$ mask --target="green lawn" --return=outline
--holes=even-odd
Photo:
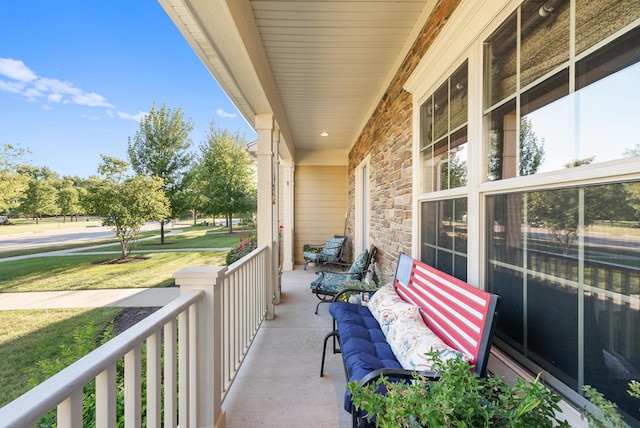
[[[101,263],[114,258],[103,255],[80,255],[57,257],[41,257],[0,263],[0,292],[64,291],[68,290],[125,288],[156,287],[173,285],[172,275],[185,266],[224,265],[226,252],[218,251],[194,252],[169,252],[146,254],[144,260],[133,260],[127,263],[107,264]]]
[[[172,274],[187,266],[225,265],[226,251],[195,251],[169,251],[134,254],[144,258],[124,263],[106,264],[102,262],[116,259],[117,255],[80,254],[67,256],[39,257],[8,262],[0,262],[0,292],[15,292],[148,287],[164,287],[174,284]],[[4,380],[0,385],[0,407],[28,390],[30,378],[41,379],[43,375],[37,363],[58,358],[61,352],[61,346],[71,346],[76,328],[92,322],[100,329],[113,320],[121,310],[119,308],[9,311],[0,312],[0,374]],[[211,228],[196,227],[185,231],[183,235],[167,236],[167,243],[161,246],[158,239],[140,243],[139,250],[156,249],[169,250],[178,249],[231,247],[237,245],[240,233],[232,235],[213,233]],[[52,251],[50,247],[36,251]]]
[[[226,233],[218,228],[213,229],[200,227],[192,227],[179,234],[165,234],[165,243],[160,245],[160,237],[158,233],[153,233],[158,237],[139,242],[134,251],[140,252],[146,250],[158,250],[169,251],[175,248],[186,249],[209,248],[226,248],[238,246],[240,237],[246,237],[249,233],[244,231],[231,234]],[[111,246],[102,247],[99,251],[120,251],[120,244],[115,244]],[[89,249],[85,252],[93,251]]]
[[[77,326],[93,323],[100,329],[112,321],[119,312],[119,308],[102,308],[93,310],[87,309],[41,310],[19,311],[0,311],[0,377],[2,381],[0,385],[0,407],[16,398],[30,389],[30,379],[42,379],[42,371],[38,365],[39,361],[51,360],[60,357],[61,346],[70,346],[73,342],[73,334]]]

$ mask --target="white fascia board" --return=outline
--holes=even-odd
[[[158,0],[169,16],[226,94],[239,110],[247,122],[255,129],[255,116],[263,114],[273,114],[286,144],[286,153],[295,153],[295,149],[290,143],[292,139],[271,71],[266,57],[249,0]]]
[[[248,92],[246,86],[251,79],[258,80],[255,76],[241,76],[235,71],[241,69],[246,74],[250,74],[251,69],[249,59],[243,46],[225,2],[221,0],[213,0],[206,2],[195,0],[158,0],[161,5],[197,55],[229,98],[233,102],[250,125],[254,127],[256,111],[256,100],[249,99],[245,94],[250,93],[255,97],[261,90],[253,85],[254,91]],[[228,55],[229,51],[234,52],[233,56]]]

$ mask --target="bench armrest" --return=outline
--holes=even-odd
[[[351,292],[351,293],[356,292],[360,293],[361,292],[374,292],[378,290],[374,289],[368,289],[352,288],[349,288],[341,290],[334,296],[333,301],[336,302],[341,295]]]
[[[363,386],[374,383],[383,376],[389,378],[397,378],[409,380],[418,378],[416,376],[422,376],[431,381],[438,381],[440,378],[440,374],[433,371],[421,371],[419,372],[410,370],[395,368],[382,368],[370,372],[359,381],[359,385]]]

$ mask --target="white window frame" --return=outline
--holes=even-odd
[[[370,154],[355,168],[355,217],[354,250],[354,254],[359,254],[369,247],[370,243],[370,205],[371,197],[370,193],[371,189],[371,175]]]

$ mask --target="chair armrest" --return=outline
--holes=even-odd
[[[305,248],[317,250],[321,250],[324,248],[324,244],[304,244],[303,247],[303,251],[306,251]]]

